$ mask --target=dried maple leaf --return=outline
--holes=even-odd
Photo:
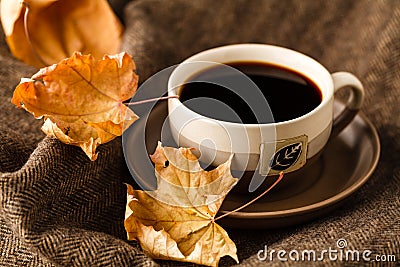
[[[162,147],[160,142],[155,152],[151,157],[155,165],[155,169],[159,187],[154,191],[147,191],[135,190],[128,184],[128,196],[125,223],[128,239],[138,240],[143,250],[153,258],[189,262],[211,266],[217,266],[220,258],[226,255],[230,256],[238,262],[235,245],[224,229],[215,223],[215,216],[226,195],[236,183],[238,179],[232,177],[230,171],[231,159],[209,172],[203,170],[200,166],[196,157],[192,154],[191,149],[183,148],[178,149],[167,147]]]
[[[134,73],[135,65],[131,57],[127,53],[122,53],[112,56],[106,56],[101,60],[97,61],[92,56],[76,53],[71,57],[66,59],[57,64],[42,69],[30,79],[24,78],[16,88],[11,102],[18,107],[23,108],[38,118],[44,117],[45,121],[42,129],[47,135],[55,137],[65,143],[80,146],[92,161],[97,158],[96,149],[98,145],[109,141],[118,136],[138,118],[135,113],[126,106],[122,102],[132,97],[136,91],[138,80],[138,76]]]
[[[85,54],[91,54],[96,58],[100,59],[105,54],[112,54],[117,53],[121,42],[122,27],[106,0],[82,0],[78,1],[64,0],[24,0],[22,5],[21,1],[13,0],[1,0],[1,19],[7,42],[14,56],[28,64],[40,67],[58,62],[63,59],[72,55],[74,51],[79,51]]]

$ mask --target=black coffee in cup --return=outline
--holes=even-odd
[[[207,117],[230,122],[251,124],[281,122],[297,118],[308,113],[317,107],[322,102],[322,95],[320,89],[308,78],[292,70],[277,66],[264,63],[248,61],[242,62],[234,62],[225,64],[239,71],[232,71],[232,69],[223,65],[209,68],[198,73],[191,77],[182,87],[179,96],[182,103],[192,110]],[[273,116],[256,115],[262,113],[269,113],[269,108],[265,105],[255,104],[253,103],[265,103],[266,99]],[[248,78],[243,79],[244,73]]]

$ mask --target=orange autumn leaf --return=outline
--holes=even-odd
[[[37,118],[44,118],[42,129],[48,136],[53,136],[65,143],[80,146],[91,160],[95,160],[97,156],[96,149],[98,145],[108,142],[118,136],[138,118],[134,112],[124,105],[123,101],[130,99],[136,92],[139,77],[135,74],[135,65],[131,57],[127,53],[122,53],[112,56],[106,56],[101,60],[95,60],[92,56],[76,53],[71,57],[63,60],[57,64],[42,69],[30,79],[23,78],[15,90],[12,100],[13,104],[30,112]]]
[[[98,59],[102,58],[104,54],[113,54],[118,52],[121,42],[122,26],[110,7],[106,0],[26,0],[22,1],[14,0],[1,0],[1,19],[7,42],[14,56],[28,64],[39,67],[56,63],[63,59],[71,56],[75,51],[79,51],[85,54],[91,54]],[[27,23],[28,37],[25,31],[24,18]]]
[[[225,197],[238,180],[231,175],[230,170],[231,159],[211,171],[206,171],[201,168],[197,159],[192,153],[191,149],[183,148],[177,149],[169,147],[162,147],[160,143],[151,158],[155,165],[158,187],[155,191],[134,190],[129,184],[125,222],[125,227],[129,240],[138,240],[144,252],[153,258],[189,262],[216,267],[221,257],[228,255],[238,262],[236,246],[224,229],[215,222],[215,217]]]

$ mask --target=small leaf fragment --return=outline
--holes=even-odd
[[[38,67],[56,63],[64,58],[69,57],[77,50],[85,54],[90,53],[99,60],[104,54],[113,54],[118,52],[120,46],[123,27],[117,18],[106,0],[84,0],[76,1],[54,0],[26,0],[22,1],[12,0],[1,0],[1,19],[7,43],[14,56],[28,64]],[[29,15],[25,17],[27,10],[29,8]],[[27,30],[24,21],[27,18]],[[29,32],[29,39],[26,35],[26,30]]]
[[[76,53],[71,57],[63,60],[59,63],[42,69],[30,79],[23,78],[16,88],[11,102],[19,108],[23,108],[39,119],[44,118],[42,129],[48,136],[54,137],[65,143],[81,147],[91,160],[95,160],[97,156],[96,149],[99,145],[110,141],[116,137],[122,135],[123,131],[139,118],[133,111],[123,104],[123,101],[130,99],[136,92],[139,77],[135,74],[135,65],[131,57],[125,53],[121,53],[114,56],[106,56],[101,60],[96,60],[90,55],[83,55]]]
[[[154,191],[135,190],[128,184],[128,192],[125,225],[129,240],[138,240],[143,250],[152,258],[190,262],[210,266],[217,266],[221,257],[228,255],[238,262],[236,245],[229,237],[225,230],[214,221],[216,214],[228,192],[237,183],[237,179],[231,176],[230,169],[231,159],[211,171],[204,171],[200,166],[196,157],[192,154],[191,149],[183,148],[178,149],[167,147],[162,147],[160,143],[151,158],[155,165],[155,169],[159,187]],[[169,162],[168,166],[164,165],[167,160]]]

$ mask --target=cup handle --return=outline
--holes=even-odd
[[[364,98],[364,89],[362,84],[357,77],[350,73],[346,72],[337,72],[332,74],[332,76],[334,87],[334,93],[341,89],[348,87],[351,89],[351,93],[345,107],[338,115],[334,117],[331,135],[331,138],[337,136],[353,119],[360,109],[362,105]]]

